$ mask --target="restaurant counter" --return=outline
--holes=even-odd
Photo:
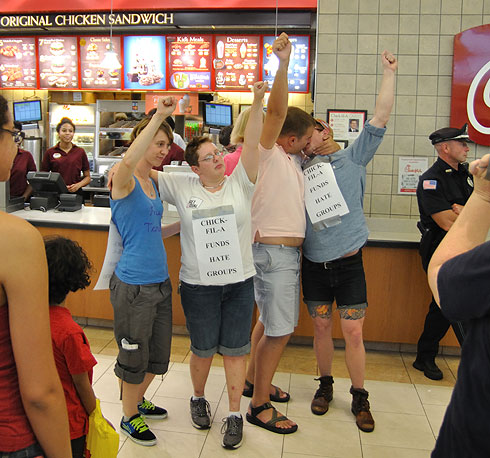
[[[387,218],[367,218],[370,235],[367,245],[363,250],[363,254],[368,292],[368,311],[364,326],[364,341],[415,344],[422,330],[431,295],[418,253],[420,234],[416,226],[416,220]],[[42,235],[61,235],[78,241],[86,251],[94,266],[91,285],[87,290],[68,295],[67,305],[74,316],[95,319],[113,320],[113,313],[108,291],[93,291],[105,256],[110,215],[110,208],[85,207],[75,213],[51,211],[45,212],[20,210],[12,214],[27,220],[39,229]],[[168,260],[169,272],[173,289],[173,324],[178,329],[184,329],[185,319],[177,292],[180,263],[180,241],[179,234],[180,224],[178,218],[163,218],[162,232]],[[294,334],[299,340],[313,336],[313,327],[305,305],[301,303],[299,323]],[[457,341],[451,329],[440,344],[447,346],[458,346]],[[338,314],[334,312],[334,338],[342,338]]]

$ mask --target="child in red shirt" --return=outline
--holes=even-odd
[[[89,343],[81,327],[75,323],[68,309],[63,306],[68,292],[86,288],[90,284],[89,273],[92,266],[83,249],[74,241],[61,237],[45,238],[45,245],[49,274],[49,294],[51,335],[56,366],[61,380],[67,405],[73,458],[84,458],[86,437],[88,430],[88,416],[96,408],[96,399],[92,386],[92,369],[97,362],[90,350]]]

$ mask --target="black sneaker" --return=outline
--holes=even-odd
[[[148,419],[163,419],[167,418],[168,414],[167,410],[163,408],[156,406],[150,401],[143,398],[143,402],[138,405],[138,412],[143,416]]]
[[[416,359],[413,364],[413,367],[423,372],[426,377],[432,380],[440,380],[443,378],[443,374],[436,364],[434,360],[420,360]]]
[[[221,429],[221,433],[224,434],[222,444],[223,447],[229,449],[234,449],[238,448],[242,444],[243,436],[243,418],[235,416],[234,414],[223,419],[223,424]]]
[[[128,421],[124,421],[124,418],[122,419],[120,424],[121,432],[130,438],[131,440],[140,445],[147,446],[152,446],[156,444],[157,440],[155,435],[151,431],[139,413],[131,417]]]
[[[210,416],[211,416],[210,406],[208,402],[205,398],[200,398],[194,401],[191,396],[190,402],[190,406],[191,422],[194,427],[198,429],[210,429],[211,420]]]

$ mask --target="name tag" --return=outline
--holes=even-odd
[[[236,221],[233,206],[228,205],[211,209],[193,210],[192,215],[192,223],[195,247],[201,282],[207,285],[221,285],[239,282],[244,280],[243,265]]]
[[[332,167],[330,163],[321,162],[317,162],[307,167],[304,171],[305,201],[306,209],[312,224],[327,220],[333,220],[337,223],[341,215],[349,214],[349,210],[336,181]]]

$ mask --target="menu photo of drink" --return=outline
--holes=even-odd
[[[71,89],[79,87],[78,74],[78,62],[77,37],[60,37],[46,37],[38,38],[39,67],[40,89]]]
[[[124,36],[124,89],[155,90],[159,90],[166,89],[165,66],[166,45],[165,40],[165,36]]]
[[[293,92],[304,93],[308,92],[309,74],[309,36],[289,36],[292,47],[288,71],[288,88],[289,92]],[[268,82],[271,88],[279,63],[277,58],[273,53],[272,47],[275,37],[271,36],[264,36],[262,49],[263,53],[263,80]]]
[[[0,88],[33,88],[37,87],[36,72],[35,38],[4,38],[0,37]]]
[[[120,59],[121,51],[121,41],[119,37],[108,37],[95,36],[93,37],[79,37],[81,77],[81,89],[121,89],[122,82],[121,77],[122,67]]]
[[[217,35],[215,38],[215,58],[213,63],[215,70],[215,83],[216,89],[234,90],[248,90],[248,87],[254,84],[260,77],[259,58],[260,40],[260,36],[223,36]]]
[[[191,89],[202,90],[207,90],[211,89],[211,63],[212,59],[211,50],[212,37],[205,35],[182,35],[173,37],[169,44],[169,79],[171,87],[178,90],[187,90]]]

